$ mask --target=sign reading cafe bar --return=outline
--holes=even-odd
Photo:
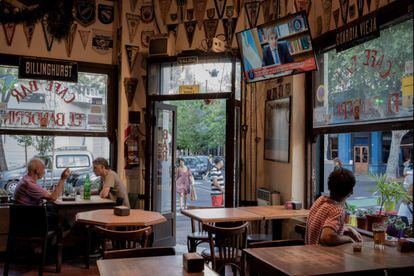
[[[68,82],[78,82],[78,64],[75,62],[56,60],[35,58],[21,57],[19,61],[19,78],[28,79],[58,80]]]

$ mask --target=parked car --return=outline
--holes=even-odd
[[[72,190],[70,189],[75,189],[77,194],[81,194],[81,187],[83,187],[87,174],[89,174],[90,181],[91,185],[91,194],[98,194],[100,189],[101,177],[95,175],[94,173],[87,169],[81,169],[83,170],[79,170],[73,171],[66,181],[65,186],[65,192]]]
[[[79,170],[86,170],[92,173],[93,171],[93,156],[91,152],[84,150],[55,150],[54,154],[49,153],[44,156],[36,156],[43,160],[46,166],[45,177],[38,180],[38,184],[47,189],[50,189],[53,185],[57,184],[61,176],[61,174],[65,168],[70,168],[73,173]],[[13,194],[18,182],[26,172],[26,166],[23,166],[16,169],[5,171],[0,173],[0,188],[4,188],[9,194]]]
[[[207,174],[207,172],[211,169],[213,165],[210,163],[209,158],[210,157],[206,156],[198,155],[200,156],[195,156],[199,161],[202,166],[201,167],[202,171],[201,171],[203,175]]]
[[[183,156],[179,157],[182,158],[184,160],[185,164],[191,171],[195,179],[200,178],[202,178],[203,174],[202,173],[202,166],[203,166],[197,158],[192,156]],[[177,159],[177,168],[179,165],[179,163]]]

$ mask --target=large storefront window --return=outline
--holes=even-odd
[[[334,50],[324,53],[319,57],[320,69],[316,74],[316,83],[314,95],[314,114],[313,127],[314,133],[322,135],[323,151],[321,155],[322,171],[321,187],[328,194],[327,181],[336,163],[352,171],[355,175],[357,180],[353,195],[348,199],[348,203],[357,207],[379,209],[379,193],[375,177],[384,175],[389,183],[393,182],[404,189],[406,194],[408,186],[412,185],[413,157],[413,131],[412,127],[413,113],[413,20],[411,19],[381,31],[380,37],[339,53]],[[392,207],[386,210],[397,213],[402,198],[398,198]]]

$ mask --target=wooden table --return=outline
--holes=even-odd
[[[98,260],[97,263],[99,271],[101,276],[127,276],[131,275],[140,276],[147,276],[166,275],[170,276],[193,275],[218,275],[206,265],[204,265],[204,271],[200,273],[189,273],[184,270],[183,265],[183,258],[180,254],[176,256],[148,257],[142,258],[115,259],[103,260]]]
[[[290,210],[286,209],[283,205],[276,205],[274,206],[259,206],[239,207],[239,209],[253,213],[263,217],[266,220],[272,220],[272,231],[273,239],[278,240],[282,238],[282,225],[281,220],[294,218],[307,217],[310,211],[305,209],[294,210]]]
[[[200,209],[182,210],[181,213],[196,220],[200,221],[204,223],[227,222],[246,221],[259,220],[263,219],[263,216],[259,215],[243,210],[240,208],[208,208],[206,209]]]
[[[150,226],[161,223],[166,221],[166,218],[157,212],[147,211],[136,209],[130,209],[130,215],[126,216],[119,216],[115,215],[113,210],[103,209],[97,210],[77,213],[76,218],[76,222],[86,224],[107,227],[130,226],[136,226],[143,227]]]
[[[246,257],[246,265],[251,275],[333,275],[341,273],[364,273],[384,275],[384,270],[394,269],[398,268],[400,272],[408,273],[414,271],[414,253],[402,253],[397,251],[395,247],[386,247],[384,251],[374,251],[372,243],[363,243],[362,252],[353,252],[352,244],[346,244],[335,247],[325,247],[317,245],[293,246],[247,249],[243,250]]]
[[[67,220],[74,221],[75,217],[78,212],[97,209],[108,208],[112,208],[115,204],[115,202],[109,199],[101,198],[98,196],[91,196],[91,200],[84,200],[81,196],[77,196],[75,201],[65,201],[59,198],[52,203],[57,212],[58,220],[57,242],[58,254],[57,259],[58,267],[57,269],[59,273],[61,269],[63,246],[63,227],[65,219]]]

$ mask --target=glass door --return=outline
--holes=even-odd
[[[153,143],[152,168],[152,210],[159,212],[166,218],[168,222],[154,226],[154,246],[168,246],[175,245],[175,219],[176,205],[174,175],[175,171],[176,135],[176,107],[156,102],[154,105],[154,118],[152,131],[153,135],[152,139]]]

